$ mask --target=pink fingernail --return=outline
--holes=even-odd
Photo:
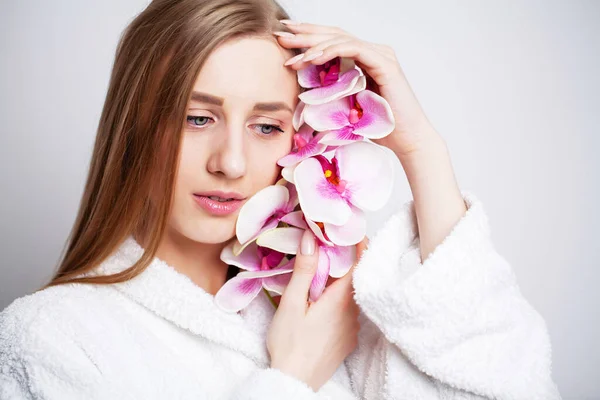
[[[304,255],[313,255],[315,250],[315,245],[316,245],[314,236],[309,230],[305,231],[301,239],[301,253]]]
[[[299,25],[301,22],[293,20],[287,19],[281,19],[280,22],[287,25]]]
[[[300,54],[299,54],[291,58],[283,64],[287,66],[293,64],[298,61],[302,59],[304,57],[304,53]]]
[[[294,37],[296,36],[292,33],[283,31],[274,31],[273,34],[277,36],[284,37]]]
[[[313,60],[317,58],[323,54],[323,51],[318,51],[318,52],[311,54],[303,58],[304,59],[302,60],[307,62]]]

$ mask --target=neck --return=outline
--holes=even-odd
[[[195,284],[203,289],[210,294],[215,295],[225,282],[227,277],[228,265],[220,260],[220,253],[227,243],[202,243],[194,241],[172,230],[167,229],[159,245],[155,256],[168,264],[174,268],[179,272],[189,277]],[[139,243],[144,243],[143,247],[146,248],[146,241]]]

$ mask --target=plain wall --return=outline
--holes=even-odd
[[[413,1],[297,0],[283,2],[296,20],[339,26],[364,39],[393,46],[407,77],[434,126],[446,140],[461,188],[472,190],[485,204],[497,250],[512,264],[524,295],[547,321],[553,347],[553,375],[565,400],[600,399],[600,350],[594,338],[600,338],[599,245],[600,164],[597,155],[600,150],[600,3],[595,1]],[[144,1],[13,0],[0,2],[0,186],[1,190],[0,309],[46,282],[53,271],[75,217],[81,194],[118,39],[125,25],[148,3]],[[401,169],[392,203],[371,219],[371,232],[411,194]]]

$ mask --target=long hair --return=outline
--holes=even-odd
[[[214,49],[229,39],[243,37],[262,37],[275,41],[272,31],[287,29],[278,21],[290,17],[275,0],[153,0],[125,29],[118,44],[107,94],[99,122],[95,144],[84,191],[77,216],[55,273],[48,284],[38,290],[55,285],[74,282],[100,284],[109,284],[129,280],[142,272],[153,259],[166,228],[171,205],[178,165],[180,144],[188,104],[194,82],[203,64]],[[146,235],[147,242],[142,256],[134,265],[116,274],[96,276],[77,276],[93,269],[114,252],[126,237],[139,230]],[[300,53],[298,49],[289,49],[292,54]]]

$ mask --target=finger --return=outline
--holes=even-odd
[[[279,42],[283,47],[290,48],[309,48],[315,46],[320,43],[333,38],[340,35],[335,34],[315,33],[305,33],[291,34],[291,35],[287,32],[283,32],[277,31],[272,33],[277,37]]]
[[[389,82],[382,82],[379,75],[383,73],[389,65],[390,71],[394,66],[394,62],[370,46],[360,41],[353,40],[351,41],[335,44],[324,49],[321,55],[311,60],[310,63],[317,65],[322,64],[336,57],[346,57],[354,60],[364,66],[365,72],[371,75],[378,85],[382,85]]]
[[[342,36],[338,36],[320,43],[310,48],[304,52],[304,56],[298,59],[292,64],[287,64],[288,60],[285,65],[290,65],[292,69],[298,70],[304,68],[310,64],[312,59],[316,57],[326,49],[334,45],[345,43],[354,39]]]
[[[291,278],[281,297],[280,306],[301,313],[306,313],[308,295],[310,287],[318,266],[318,255],[319,253],[314,235],[310,230],[306,230],[302,236],[301,243],[297,252]]]
[[[396,56],[395,52],[393,48],[387,45],[377,43],[367,42],[369,45],[375,48],[381,53],[393,60],[396,60]]]
[[[322,25],[296,21],[288,20],[280,20],[286,27],[295,33],[320,33],[343,34],[350,34],[338,27]]]

